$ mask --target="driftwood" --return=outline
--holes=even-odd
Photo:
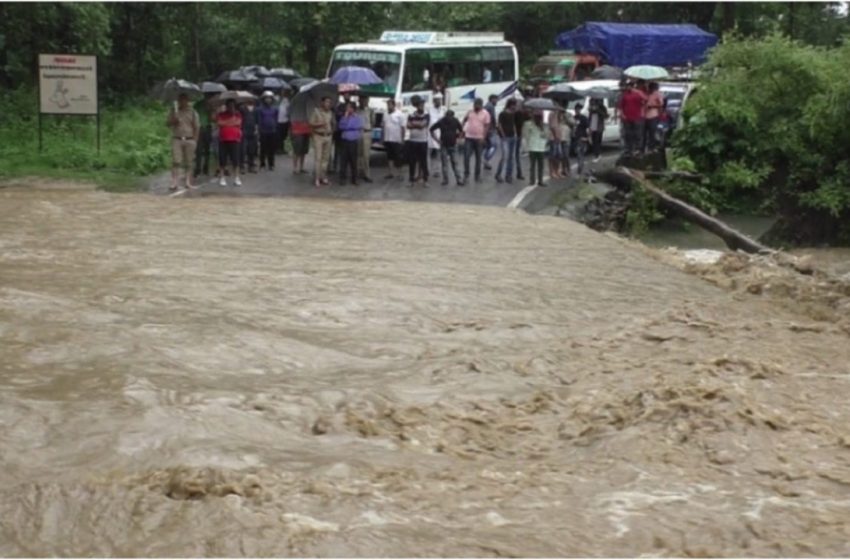
[[[696,208],[674,197],[652,184],[645,173],[624,167],[619,167],[597,174],[598,178],[621,189],[627,188],[635,183],[654,196],[665,208],[710,232],[721,238],[731,250],[740,250],[750,253],[774,253],[774,250],[737,231],[721,221],[708,215]]]

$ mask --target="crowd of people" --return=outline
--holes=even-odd
[[[622,137],[625,153],[629,155],[641,154],[657,150],[660,146],[658,139],[658,129],[659,121],[667,118],[665,99],[661,93],[657,82],[647,82],[643,80],[625,80],[622,85],[623,90],[618,105],[622,127]]]
[[[414,110],[407,115],[398,108],[394,99],[388,99],[380,124],[389,167],[385,180],[403,176],[406,166],[410,187],[420,182],[426,187],[431,176],[438,176],[445,187],[453,176],[457,187],[465,186],[472,176],[476,182],[482,181],[482,170],[494,170],[496,183],[523,181],[523,154],[527,151],[530,184],[544,187],[543,162],[548,160],[548,176],[554,180],[571,176],[571,157],[575,157],[577,174],[583,174],[586,154],[592,153],[595,162],[600,159],[605,125],[610,113],[602,99],[591,99],[586,115],[582,103],[545,113],[527,108],[511,97],[497,115],[498,96],[474,100],[473,108],[460,117],[443,105],[443,94],[435,91],[427,108],[424,99],[414,95],[410,102]],[[252,99],[239,104],[231,98],[222,105],[208,97],[192,107],[183,95],[167,119],[172,131],[173,168],[171,189],[176,191],[181,165],[187,167],[187,187],[192,187],[193,176],[210,175],[210,162],[218,163],[212,181],[226,187],[228,177],[233,177],[233,186],[241,186],[243,174],[275,169],[276,154],[286,154],[286,140],[291,139],[294,175],[308,174],[304,164],[312,147],[314,186],[329,186],[331,176],[338,175],[340,183],[372,182],[370,159],[376,116],[364,94],[353,102],[351,93],[343,93],[341,101],[325,97],[305,122],[290,120],[290,92],[287,88],[276,97],[270,90],[263,93],[256,108]],[[622,141],[628,155],[659,148],[655,132],[666,105],[656,82],[626,82],[615,108],[621,120]],[[462,173],[458,160],[462,158]]]
[[[210,176],[211,162],[214,169],[212,180],[222,186],[227,186],[227,177],[232,177],[234,186],[242,186],[242,175],[267,170],[274,171],[276,154],[286,154],[285,142],[290,132],[289,106],[290,100],[289,90],[283,90],[277,98],[272,91],[264,91],[258,104],[251,98],[239,103],[233,98],[220,102],[216,94],[209,94],[191,106],[187,93],[179,95],[176,105],[169,112],[167,123],[172,133],[172,179],[170,190],[177,191],[181,169],[185,169],[185,184],[187,188],[194,188],[194,179],[202,175]]]

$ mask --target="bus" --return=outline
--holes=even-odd
[[[326,76],[330,77],[340,68],[346,66],[358,66],[370,68],[384,81],[380,84],[363,86],[359,90],[370,96],[370,105],[377,117],[373,131],[374,147],[379,148],[381,139],[381,121],[388,98],[393,98],[402,112],[409,113],[413,110],[410,100],[416,94],[429,104],[434,93],[438,91],[443,94],[445,105],[460,118],[471,108],[475,98],[481,98],[486,102],[490,95],[498,95],[502,106],[509,97],[519,97],[518,87],[519,67],[516,46],[512,43],[505,41],[503,32],[419,32],[385,31],[377,41],[337,45],[334,49]]]

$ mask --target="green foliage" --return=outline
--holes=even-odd
[[[0,136],[15,141],[0,143],[0,177],[32,175],[51,176],[68,176],[103,183],[124,185],[166,168],[169,163],[168,131],[165,125],[165,110],[159,105],[146,100],[117,110],[105,109],[101,116],[101,153],[96,150],[96,125],[94,117],[43,116],[43,152],[38,151],[37,94],[29,89],[20,89],[0,95],[0,111],[7,117],[0,126]]]
[[[42,51],[101,54],[101,80],[107,100],[122,94],[142,94],[156,81],[176,77],[198,80],[213,77],[222,71],[248,64],[292,67],[319,78],[324,72],[332,48],[338,43],[375,39],[384,29],[499,30],[515,43],[525,65],[554,47],[555,35],[587,21],[600,21],[692,23],[719,33],[734,29],[746,36],[761,36],[775,29],[814,44],[833,45],[848,28],[848,18],[838,17],[833,3],[639,2],[493,2],[485,4],[465,2],[363,2],[350,5],[322,2],[156,2],[76,2],[47,3],[0,2],[0,84],[10,88],[35,83],[35,56]]]
[[[698,93],[686,107],[683,124],[674,137],[674,150],[694,163],[696,170],[706,175],[721,207],[732,208],[743,200],[758,200],[763,209],[778,210],[783,216],[804,215],[817,220],[822,212],[834,218],[850,215],[850,167],[847,163],[847,147],[850,143],[850,105],[850,86],[846,78],[846,70],[850,65],[850,44],[835,48],[807,46],[775,33],[762,40],[729,37],[714,51]]]
[[[626,214],[626,224],[625,222],[626,233],[634,237],[639,237],[645,234],[652,225],[662,220],[665,216],[660,211],[654,197],[646,191],[638,187],[633,190],[631,202]]]

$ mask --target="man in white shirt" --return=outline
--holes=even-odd
[[[429,155],[428,162],[429,174],[439,177],[439,173],[432,167],[438,167],[435,163],[440,151],[440,144],[439,140],[440,130],[435,131],[437,139],[435,140],[434,135],[429,135],[428,141],[429,147]],[[432,104],[428,111],[431,125],[438,122],[446,115],[446,109],[443,105],[443,96],[439,93],[435,93],[432,97]]]
[[[402,155],[402,149],[405,136],[406,119],[403,113],[397,108],[394,100],[390,98],[387,102],[388,109],[383,117],[382,126],[383,142],[388,158],[389,172],[385,179],[391,179],[395,176],[393,170],[399,172],[404,163]]]
[[[278,144],[280,152],[285,156],[287,153],[285,143],[288,136],[290,123],[290,90],[284,88],[281,92],[281,98],[278,113]]]

